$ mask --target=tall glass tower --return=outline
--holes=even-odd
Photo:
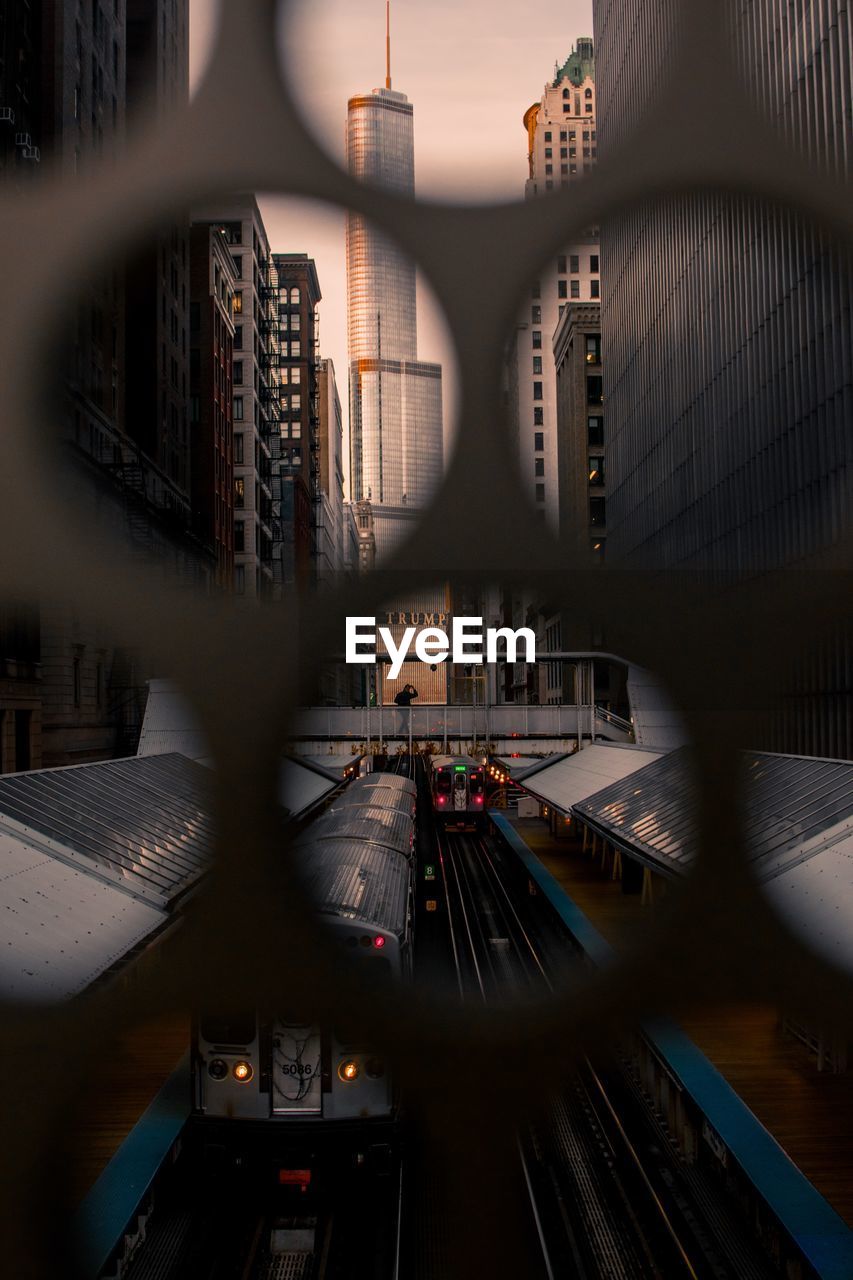
[[[351,499],[372,501],[377,557],[392,549],[438,485],[443,463],[441,366],[417,360],[416,283],[415,266],[390,239],[355,213],[347,220],[347,257]],[[404,94],[391,90],[390,59],[386,87],[348,100],[347,155],[349,171],[356,177],[406,195],[414,193],[413,108]]]

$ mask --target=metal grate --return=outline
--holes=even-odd
[[[552,538],[524,500],[502,403],[500,365],[505,336],[543,261],[605,215],[643,200],[710,188],[787,203],[853,243],[853,210],[846,190],[798,161],[743,94],[727,40],[728,4],[706,0],[676,6],[681,30],[656,43],[658,99],[653,118],[635,112],[626,145],[575,187],[542,201],[483,209],[410,203],[357,183],[322,154],[283,83],[275,55],[278,10],[288,17],[296,0],[222,0],[219,42],[197,101],[182,118],[165,119],[102,181],[46,184],[2,205],[4,285],[10,304],[0,312],[0,351],[6,371],[0,510],[4,590],[67,599],[109,622],[112,632],[145,649],[179,682],[220,769],[216,800],[218,873],[202,905],[134,991],[105,986],[71,1009],[2,1009],[0,1047],[4,1062],[26,1061],[2,1099],[5,1167],[0,1222],[7,1272],[34,1280],[55,1274],[55,1257],[67,1257],[62,1176],[54,1153],[84,1080],[93,1076],[106,1028],[121,1029],[163,1009],[196,1007],[237,986],[276,1008],[288,956],[327,954],[319,931],[277,887],[281,853],[272,758],[281,747],[313,657],[337,651],[353,595],[329,595],[303,614],[297,640],[291,610],[250,620],[179,590],[164,569],[125,560],[66,499],[55,479],[55,407],[43,398],[56,315],[79,287],[84,266],[120,253],[176,208],[219,190],[257,185],[353,208],[389,226],[429,279],[450,320],[463,384],[458,442],[446,483],[401,553],[360,587],[358,611],[434,583],[525,582],[638,660],[662,672],[696,742],[697,857],[691,887],[664,933],[650,927],[645,952],[558,996],[550,1013],[504,1019],[384,998],[346,1012],[393,1046],[401,1079],[441,1153],[441,1180],[456,1211],[446,1224],[449,1273],[518,1276],[527,1268],[520,1211],[507,1176],[520,1112],[530,1100],[517,1094],[520,1067],[537,1099],[557,1084],[570,1055],[599,1033],[603,1016],[629,1024],[646,1006],[736,998],[747,972],[753,992],[787,992],[790,1003],[832,1018],[853,1036],[851,981],[796,942],[744,874],[745,834],[738,821],[736,748],[744,707],[768,713],[774,705],[770,674],[794,670],[804,644],[820,644],[828,623],[846,616],[851,560],[850,529],[839,524],[831,552],[811,563],[823,571],[729,585],[725,608],[719,602],[720,583],[587,566],[575,545]],[[318,1001],[334,1002],[333,964],[311,963],[300,972]],[[443,1074],[424,1077],[424,1062]]]

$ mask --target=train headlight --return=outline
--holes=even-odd
[[[239,1083],[248,1083],[253,1077],[254,1072],[250,1063],[244,1060],[240,1060],[235,1063],[232,1069],[233,1076]]]
[[[219,1081],[225,1079],[228,1074],[228,1067],[226,1062],[219,1058],[213,1058],[208,1065],[208,1072],[212,1079]]]
[[[358,1063],[354,1060],[346,1060],[339,1065],[338,1074],[341,1081],[346,1083],[355,1081],[361,1072]]]

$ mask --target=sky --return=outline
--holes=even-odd
[[[418,196],[468,201],[522,198],[527,171],[527,140],[522,118],[579,36],[592,35],[592,0],[538,0],[533,11],[513,0],[391,0],[392,82],[414,105],[415,177]],[[282,61],[319,143],[343,164],[347,98],[385,84],[385,0],[302,0],[278,35]],[[307,252],[316,262],[323,299],[319,306],[321,354],[333,358],[345,419],[347,391],[345,243],[343,212],[258,193],[262,213],[274,252]],[[419,282],[419,357],[444,364],[446,439],[455,401],[453,364],[440,311]],[[218,10],[218,0],[190,0],[191,82],[197,84],[208,56]]]

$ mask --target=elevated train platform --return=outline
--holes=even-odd
[[[841,1280],[853,1273],[853,1085],[850,1076],[820,1072],[805,1046],[785,1032],[778,1010],[754,1005],[707,1011],[682,1018],[678,1027],[666,1021],[647,1027],[655,1051],[700,1106],[711,1127],[711,1141],[718,1140],[746,1170],[756,1189],[809,1259],[816,1275]],[[578,837],[556,836],[544,819],[492,814],[496,822],[579,944],[596,964],[606,964],[651,928],[655,909],[638,894],[628,894]]]

